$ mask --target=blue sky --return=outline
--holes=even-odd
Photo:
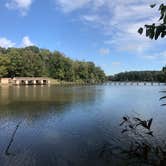
[[[160,70],[166,63],[165,39],[160,39],[157,41],[153,41],[143,36],[139,36],[137,29],[141,26],[147,23],[156,22],[158,19],[159,13],[157,12],[157,8],[153,9],[148,6],[153,2],[150,0],[46,0],[48,1],[40,0],[0,0],[0,19],[1,23],[0,28],[0,46],[5,47],[24,47],[32,45],[50,49],[51,51],[58,50],[62,52],[67,56],[73,59],[78,60],[92,61],[103,69],[107,75],[124,71],[135,70]],[[154,3],[160,4],[163,0],[153,0]]]

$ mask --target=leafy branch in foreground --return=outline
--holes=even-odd
[[[164,96],[159,99],[161,100],[166,99],[166,96]],[[162,93],[166,93],[166,91],[159,91]],[[166,106],[166,103],[165,103],[160,106]]]
[[[99,157],[104,159],[106,161],[111,164],[114,159],[114,158],[118,159],[127,165],[142,165],[161,166],[166,165],[166,142],[162,140],[156,135],[154,133],[153,128],[152,130],[153,124],[153,120],[152,118],[147,120],[144,119],[139,117],[134,117],[124,116],[120,124],[122,137],[121,138],[117,138],[111,139],[112,141],[111,143],[107,142],[104,145],[100,150]]]
[[[122,120],[120,124],[121,129],[121,133],[124,137],[111,138],[111,143],[109,142],[105,142],[104,146],[99,149],[99,155],[98,157],[102,158],[106,161],[111,164],[114,159],[119,159],[124,163],[128,165],[144,165],[161,166],[166,165],[166,141],[162,140],[158,135],[154,134],[153,128],[153,118],[151,118],[147,120],[139,116],[133,117],[127,116],[123,116]],[[159,99],[161,100],[166,99],[166,96],[164,96]],[[164,91],[163,89],[162,93],[166,93],[165,89]]]
[[[150,37],[148,38],[157,40],[159,37],[164,38],[166,35],[166,5],[162,4],[159,7],[160,17],[158,22],[157,23],[147,24],[146,24],[143,29],[143,27],[141,27],[138,29],[138,33],[142,35],[144,31],[144,28],[145,30],[146,37]],[[154,4],[150,5],[151,8],[155,8],[156,6],[156,4]]]
[[[148,164],[156,166],[159,166],[166,165],[166,145],[164,141],[161,141],[161,142],[154,136],[153,131],[151,128],[152,126],[153,119],[146,120],[142,120],[141,118],[136,117],[130,118],[132,117],[125,116],[123,119],[122,123],[119,125],[123,127],[121,133],[123,134],[127,134],[130,140],[130,147],[126,150],[123,151],[123,154],[126,154],[130,160],[137,159],[138,159],[137,162],[142,162],[140,163]]]

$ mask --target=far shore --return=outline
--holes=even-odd
[[[79,86],[84,85],[92,85],[101,84],[101,82],[88,83],[84,81],[80,80],[74,81],[76,82],[71,82],[60,80],[55,79],[51,78],[46,78],[49,80],[49,84],[48,85],[63,86],[70,86],[79,85],[77,86],[81,85]],[[11,83],[0,83],[0,86],[17,86],[15,84]],[[39,84],[37,85],[33,85],[31,86],[36,86],[41,85]],[[26,84],[29,86],[30,86],[32,85],[30,84]],[[21,85],[21,84],[18,86],[23,86],[25,85]],[[5,79],[10,79],[8,78],[2,78]]]

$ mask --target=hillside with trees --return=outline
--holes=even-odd
[[[141,82],[141,81],[162,82],[166,82],[165,66],[162,71],[136,71],[124,72],[116,74],[112,76],[109,76],[109,80],[112,81],[137,81]]]
[[[75,61],[67,57],[58,51],[52,52],[46,49],[41,49],[35,46],[29,46],[31,47],[21,48],[10,48],[6,49],[4,48],[0,48],[0,77],[49,77],[62,81],[74,82],[95,83],[103,82],[104,81],[106,77],[104,72],[101,68],[96,66],[93,62]]]

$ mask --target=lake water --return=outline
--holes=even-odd
[[[108,166],[108,163],[112,165],[118,165],[118,159],[109,157],[109,162],[106,157],[99,157],[99,154],[103,146],[106,143],[121,137],[121,129],[119,125],[123,116],[128,115],[135,116],[139,114],[145,118],[155,118],[152,126],[154,131],[164,139],[166,135],[166,107],[160,107],[163,102],[158,99],[164,95],[160,91],[164,90],[165,86],[122,86],[97,85],[99,86],[69,87],[59,87],[51,86],[35,87],[31,86],[27,87],[23,86],[4,87],[0,87],[0,166],[84,166]],[[19,124],[10,147],[8,150],[9,154],[7,156],[5,153],[15,129],[18,124]]]

